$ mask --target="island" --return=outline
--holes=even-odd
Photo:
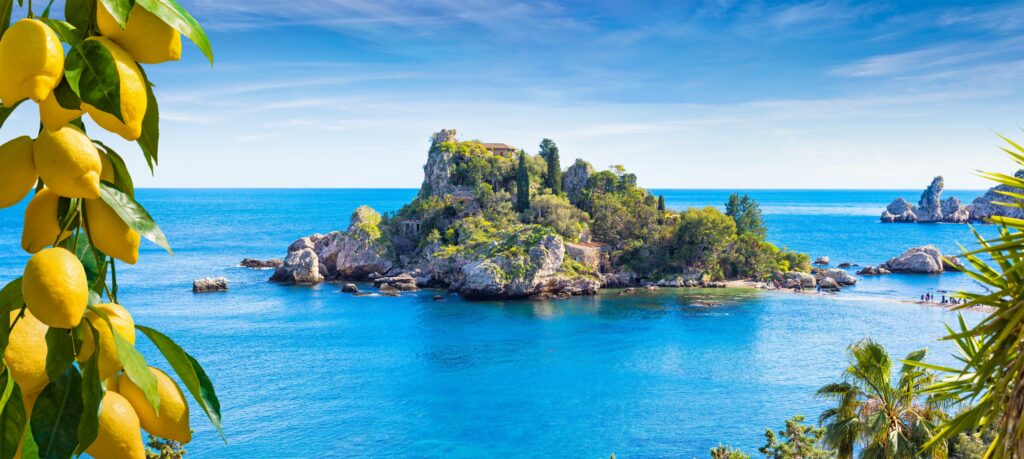
[[[880,219],[883,223],[955,223],[987,222],[993,215],[1020,219],[1024,217],[1024,208],[1018,205],[1024,202],[1018,198],[1024,191],[1002,184],[991,188],[983,195],[974,199],[970,205],[964,205],[959,198],[952,196],[943,200],[944,180],[942,176],[937,176],[922,193],[916,206],[902,197],[895,198],[881,214]],[[1024,168],[1015,172],[1015,177],[1024,179]],[[1008,206],[1004,203],[1013,204]]]
[[[372,281],[384,294],[424,288],[445,288],[469,299],[552,298],[594,294],[601,288],[660,287],[722,287],[725,280],[752,279],[790,288],[815,288],[808,255],[769,244],[758,204],[748,196],[731,195],[723,213],[714,207],[692,208],[676,212],[665,208],[665,200],[638,186],[638,177],[619,165],[601,171],[579,158],[565,170],[561,169],[558,145],[548,138],[540,142],[538,155],[505,144],[458,140],[455,129],[444,129],[431,136],[423,183],[416,198],[396,212],[383,215],[365,205],[352,212],[347,230],[302,237],[291,244],[283,264],[276,269],[270,280],[287,284],[314,284],[326,281]],[[854,283],[844,270],[815,270],[830,286]]]

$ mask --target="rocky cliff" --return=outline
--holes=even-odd
[[[1012,193],[1023,194],[1024,190],[1019,189],[1003,185],[999,185],[990,189],[982,196],[975,199],[970,206],[971,210],[970,217],[975,220],[982,220],[994,216],[1003,216],[1020,219],[1024,218],[1024,208],[1020,207],[1008,207],[1003,205],[995,204],[1000,202],[1005,203],[1013,203],[1022,204],[1024,201],[1008,196],[1002,193]],[[1024,169],[1020,169],[1013,175],[1019,179],[1024,179]]]
[[[880,216],[880,220],[885,223],[933,223],[937,222],[954,223],[964,223],[985,218],[975,216],[971,206],[965,206],[957,197],[950,197],[945,200],[941,199],[944,188],[944,178],[938,175],[922,193],[916,206],[908,202],[902,197],[898,197],[887,206]]]

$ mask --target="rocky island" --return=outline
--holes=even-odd
[[[777,248],[765,240],[766,232],[757,203],[747,196],[731,195],[724,213],[713,207],[691,208],[678,213],[666,209],[663,200],[637,185],[637,177],[619,165],[600,171],[579,158],[563,172],[556,143],[544,138],[536,156],[505,144],[458,140],[456,130],[442,130],[432,135],[422,185],[416,198],[395,213],[383,215],[365,205],[352,213],[347,230],[302,237],[291,244],[283,264],[274,271],[271,281],[289,284],[312,284],[328,281],[373,281],[383,294],[431,287],[448,289],[470,299],[537,298],[595,294],[600,288],[651,285],[678,287],[721,286],[724,279],[774,279],[784,286],[815,287],[808,255]],[[828,282],[847,285],[856,281],[835,272]]]
[[[1017,206],[1005,206],[998,203],[1014,202],[1021,203],[1021,201],[1004,193],[1022,193],[1022,190],[1003,185],[999,185],[988,190],[984,195],[977,198],[969,205],[964,205],[957,197],[952,196],[943,200],[941,196],[944,188],[943,176],[937,176],[922,193],[917,205],[912,204],[902,197],[898,197],[887,206],[880,216],[882,223],[933,223],[937,222],[952,223],[984,222],[992,216],[1003,216],[1015,218],[1024,218],[1024,208]],[[1024,168],[1015,173],[1016,178],[1024,178]]]

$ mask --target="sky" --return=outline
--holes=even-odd
[[[149,176],[137,146],[102,136],[127,158],[139,187],[418,187],[432,131],[455,127],[462,138],[507,143],[535,153],[542,137],[557,141],[565,167],[580,157],[600,168],[619,163],[638,175],[642,186],[661,188],[923,188],[938,174],[950,189],[981,189],[989,186],[977,170],[1013,171],[997,133],[1024,141],[1024,2],[857,2],[659,1],[369,0],[179,0],[207,29],[217,59],[213,66],[186,40],[182,61],[148,67],[161,109],[161,160],[155,176]],[[21,108],[0,132],[3,137],[34,133],[37,113]]]

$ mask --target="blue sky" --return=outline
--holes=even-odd
[[[189,42],[182,61],[150,67],[163,113],[162,161],[155,178],[148,178],[136,146],[119,143],[118,149],[130,157],[140,186],[194,187],[417,187],[431,131],[456,127],[464,138],[513,144],[534,152],[541,137],[551,137],[561,146],[563,164],[581,156],[600,167],[619,162],[638,174],[644,186],[684,188],[923,188],[934,175],[945,175],[948,188],[986,188],[975,169],[1009,171],[1013,165],[999,153],[996,132],[1023,138],[1024,4],[1017,2],[781,2],[720,1],[522,2],[495,0],[334,0],[183,0],[183,4],[207,27],[217,57],[212,69]],[[34,114],[22,109],[2,134],[11,136],[34,130]]]

